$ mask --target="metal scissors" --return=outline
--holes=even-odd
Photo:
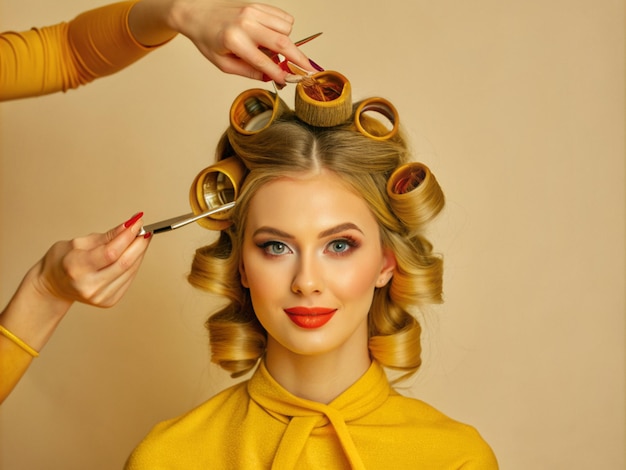
[[[235,202],[233,201],[199,214],[190,213],[185,215],[165,220],[142,227],[137,236],[142,236],[149,232],[156,234],[173,230],[184,226],[209,216],[232,208],[235,206]]]

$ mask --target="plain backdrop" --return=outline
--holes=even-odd
[[[457,419],[474,425],[492,446],[504,470],[625,468],[625,305],[624,2],[616,0],[389,0],[272,2],[295,15],[294,40],[322,30],[324,34],[303,49],[323,67],[340,71],[352,81],[354,99],[382,95],[396,104],[417,158],[431,167],[447,194],[447,207],[430,234],[437,250],[445,255],[445,303],[424,315],[424,366],[402,391],[423,399]],[[69,93],[0,104],[0,301],[5,304],[28,268],[57,240],[110,229],[141,209],[149,222],[189,212],[188,190],[196,174],[211,163],[218,137],[228,124],[228,111],[233,98],[246,88],[272,86],[219,73],[183,36],[123,72]],[[181,414],[233,382],[227,374],[210,364],[204,321],[220,300],[191,288],[185,280],[194,250],[215,235],[197,225],[155,237],[134,285],[119,305],[109,311],[76,305],[0,411],[0,469],[120,469],[130,451],[156,422]],[[97,0],[0,0],[0,29],[23,30],[59,22],[104,2]],[[280,92],[293,105],[293,88]]]

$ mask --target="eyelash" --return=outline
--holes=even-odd
[[[283,255],[285,253],[273,253],[269,250],[278,246],[286,248],[291,254],[292,250],[286,244],[278,241],[266,241],[268,242],[259,243],[258,245],[263,251],[267,255],[271,257],[278,257]]]
[[[342,244],[346,245],[346,249],[342,251],[337,252],[333,251],[332,253],[336,256],[345,256],[351,253],[354,249],[359,247],[360,243],[352,237],[346,236],[339,239],[332,240],[327,246],[329,247],[338,244]]]
[[[359,247],[360,243],[349,235],[341,238],[335,239],[329,242],[324,250],[335,256],[345,256],[351,253],[354,249]],[[268,256],[273,257],[279,257],[285,254],[293,253],[293,250],[286,244],[280,241],[270,240],[272,241],[263,242],[256,245]],[[336,251],[330,250],[330,246],[341,244],[347,245],[345,249],[341,251]],[[286,252],[278,253],[271,252],[277,247],[288,250]]]

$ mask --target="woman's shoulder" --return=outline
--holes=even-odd
[[[464,424],[453,419],[443,412],[434,406],[420,399],[407,396],[393,389],[391,390],[387,403],[391,410],[397,410],[402,412],[401,415],[407,419],[417,424],[424,426],[448,426],[455,427],[459,426],[464,427]]]
[[[207,421],[213,421],[218,418],[222,414],[227,414],[231,415],[245,403],[250,399],[247,393],[247,380],[229,387],[219,392],[194,408],[177,417],[166,420],[156,425],[152,432],[163,432],[168,429],[179,428],[187,433],[194,434],[196,426],[201,427],[206,426]]]
[[[201,404],[180,416],[163,421],[154,426],[148,434],[133,451],[126,464],[126,469],[136,469],[159,468],[170,468],[164,463],[172,461],[180,461],[180,450],[186,448],[203,448],[207,442],[219,445],[230,434],[226,432],[237,419],[237,415],[245,412],[248,407],[249,397],[247,390],[247,382],[241,382],[218,393]]]
[[[451,459],[460,462],[465,462],[463,468],[497,469],[498,465],[492,449],[474,426],[452,418],[433,406],[419,399],[408,397],[393,390],[384,406],[379,409],[375,418],[381,420],[380,424],[386,424],[385,429],[396,429],[398,434],[394,437],[401,439],[403,448],[408,451],[412,449],[419,454],[429,453],[430,457],[427,461],[436,461],[440,458]]]

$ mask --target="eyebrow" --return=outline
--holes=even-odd
[[[323,238],[329,236],[348,230],[356,230],[363,233],[359,227],[353,223],[344,223],[336,226],[323,231],[319,234],[319,238]]]
[[[318,238],[324,238],[348,230],[356,230],[362,233],[364,232],[357,226],[353,223],[346,222],[348,223],[343,223],[325,230],[319,233]],[[290,239],[294,239],[296,236],[283,231],[276,228],[271,227],[263,226],[254,231],[253,236],[260,234],[267,234],[277,236],[283,238]]]

